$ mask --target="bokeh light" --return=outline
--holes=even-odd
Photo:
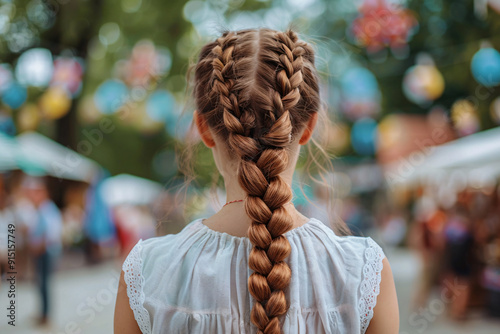
[[[472,59],[471,64],[471,69],[475,79],[481,84],[487,87],[491,87],[496,86],[500,84],[500,52],[499,52],[493,48],[485,47],[476,52]]]
[[[41,48],[33,48],[23,53],[19,58],[17,63],[15,72],[17,81],[24,85],[29,86],[44,87],[48,85],[52,77],[53,71],[53,61],[51,52],[49,50]]]
[[[351,142],[353,147],[356,152],[362,155],[371,155],[375,153],[377,148],[376,144],[377,132],[377,122],[370,118],[363,118],[356,121],[353,126],[351,132]]]
[[[102,113],[106,114],[110,114],[114,112],[124,104],[128,99],[128,94],[129,92],[127,86],[122,82],[118,80],[107,80],[100,85],[97,89],[94,96],[94,101],[96,106]]]

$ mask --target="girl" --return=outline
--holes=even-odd
[[[397,334],[399,328],[397,300],[391,270],[382,250],[371,238],[337,236],[333,230],[318,220],[307,218],[297,211],[292,203],[291,181],[301,146],[307,143],[312,135],[320,110],[319,87],[312,48],[292,31],[280,32],[267,29],[228,32],[202,48],[195,70],[194,96],[197,108],[194,120],[204,144],[211,148],[217,167],[224,179],[228,201],[221,210],[209,218],[192,221],[179,233],[138,242],[124,262],[115,309],[115,334],[150,333],[288,333],[370,333]]]

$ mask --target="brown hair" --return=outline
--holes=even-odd
[[[292,219],[283,206],[292,200],[292,190],[280,175],[288,165],[287,148],[294,137],[320,107],[318,80],[314,63],[314,51],[308,44],[298,39],[297,34],[290,30],[283,32],[265,29],[224,32],[221,37],[203,47],[196,66],[194,93],[197,110],[206,120],[209,126],[228,143],[228,149],[239,161],[238,177],[240,185],[248,194],[244,209],[253,222],[247,233],[253,246],[249,258],[249,267],[254,271],[248,279],[249,291],[256,301],[251,313],[251,321],[259,329],[258,333],[281,333],[280,316],[286,313],[289,307],[283,290],[290,284],[291,270],[284,260],[290,255],[291,247],[284,234],[293,227]]]

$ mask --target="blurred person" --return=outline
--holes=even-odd
[[[338,235],[321,221],[303,215],[293,206],[291,184],[301,146],[310,140],[320,111],[319,84],[314,62],[314,52],[310,45],[300,40],[294,31],[279,32],[267,29],[227,32],[202,48],[195,70],[195,99],[197,107],[193,118],[204,144],[211,149],[216,165],[224,180],[227,196],[227,203],[214,215],[192,221],[179,233],[137,242],[123,264],[115,310],[115,333],[175,333],[187,331],[194,333],[289,333],[322,333],[327,332],[381,334],[397,334],[399,327],[398,304],[391,269],[382,249],[370,238]]]
[[[71,185],[64,191],[63,204],[61,212],[63,221],[62,238],[63,246],[68,248],[76,245],[80,245],[83,241],[84,236],[83,233],[83,221],[85,216],[84,207],[84,196],[86,188],[86,185],[82,183],[76,183]]]
[[[393,246],[397,246],[401,244],[405,238],[407,231],[407,224],[405,219],[402,214],[398,212],[395,212],[390,214],[384,219],[384,223],[382,227],[381,234],[382,240],[387,244]]]
[[[486,266],[482,274],[482,284],[487,291],[487,297],[486,304],[489,315],[496,317],[500,317],[500,235],[498,235],[491,242],[487,244],[486,250]]]
[[[472,273],[473,255],[474,239],[471,225],[472,223],[469,218],[467,209],[461,203],[452,208],[447,220],[444,232],[446,245],[445,247],[446,265],[452,279],[460,284],[462,288],[461,292],[455,296],[457,297],[450,306],[450,313],[453,318],[460,320],[465,319],[470,296],[471,279]]]
[[[120,244],[122,258],[124,258],[138,241],[142,239],[146,239],[156,236],[156,227],[155,220],[149,208],[145,206],[134,205],[128,204],[130,205],[119,205],[113,209],[113,216],[115,221],[118,239]]]
[[[40,296],[41,304],[41,313],[37,323],[40,325],[46,325],[49,323],[50,301],[50,286],[53,272],[57,259],[61,252],[62,246],[61,242],[62,222],[60,211],[50,198],[46,183],[44,179],[39,177],[26,176],[23,180],[21,186],[24,190],[28,200],[32,203],[33,215],[35,220],[28,233],[29,246],[34,259],[36,282]]]
[[[85,251],[88,262],[92,264],[100,262],[104,256],[104,247],[114,247],[116,239],[116,233],[115,225],[113,221],[111,209],[105,201],[102,195],[102,190],[103,182],[110,173],[102,171],[95,178],[88,188],[85,195],[85,213],[83,223],[83,229],[85,236]]]
[[[19,174],[15,185],[10,192],[10,200],[16,228],[16,233],[15,237],[16,241],[16,268],[19,281],[20,280],[33,278],[33,260],[29,243],[29,232],[36,223],[36,211],[34,205],[28,197],[28,189],[25,189],[22,185],[22,180],[26,177],[25,174]]]
[[[445,211],[437,206],[432,198],[423,195],[416,201],[415,212],[415,220],[409,233],[409,244],[419,255],[421,264],[420,275],[413,294],[412,308],[415,310],[425,306],[429,298],[433,288],[438,284],[442,271],[444,248],[444,228],[447,218]]]
[[[486,298],[485,302],[488,314],[494,317],[500,317],[500,185],[498,185],[496,190],[491,195],[491,201],[486,216],[476,234],[476,240],[479,244],[484,266],[481,276],[481,286],[486,289]]]
[[[83,232],[82,223],[84,215],[83,209],[79,206],[74,204],[69,204],[64,207],[62,211],[63,225],[62,234],[62,238],[63,246],[68,247],[78,244],[83,240]]]

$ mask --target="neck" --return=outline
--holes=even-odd
[[[247,229],[251,226],[252,221],[245,212],[245,201],[232,203],[223,207],[215,214],[209,218],[205,219],[204,224],[215,230],[225,232],[232,235],[241,236],[247,236]],[[236,177],[225,177],[224,180],[226,188],[226,203],[232,201],[244,199],[248,196],[246,193],[241,187]],[[307,222],[309,219],[300,213],[291,202],[284,205],[285,210],[289,213],[292,218],[294,227],[300,226]],[[285,178],[286,183],[291,184],[291,177]]]
[[[224,183],[226,187],[226,202],[232,201],[235,200],[245,199],[247,195],[245,191],[241,188],[237,179],[237,178],[232,177],[234,178],[224,178]]]

